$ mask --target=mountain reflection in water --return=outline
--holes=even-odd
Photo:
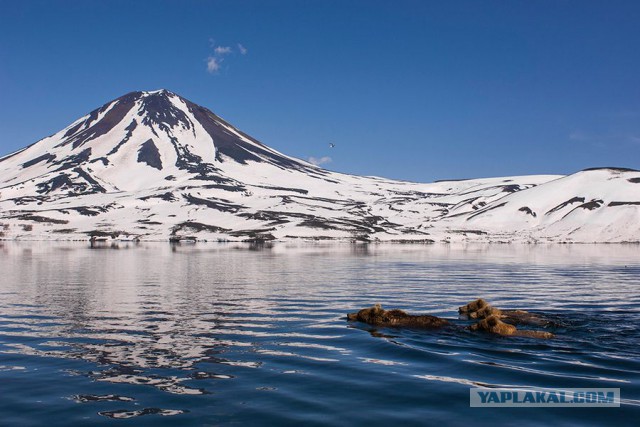
[[[453,425],[482,414],[481,424],[508,421],[513,413],[526,414],[526,423],[595,424],[617,418],[624,422],[640,415],[640,327],[640,269],[636,246],[454,246],[320,245],[298,246],[283,244],[260,246],[225,244],[180,245],[119,243],[88,248],[88,244],[14,243],[0,244],[0,389],[5,400],[0,403],[0,419],[26,424],[102,423],[110,419],[142,417],[156,424],[174,419],[186,424],[233,423],[385,424],[391,421],[413,424],[441,421]],[[500,307],[520,308],[547,313],[561,325],[553,341],[497,337],[460,330],[422,331],[377,328],[345,320],[346,313],[380,302],[386,307],[447,317],[462,326],[469,323],[457,317],[457,307],[480,296]],[[489,413],[468,406],[469,387],[620,387],[624,405],[620,408],[564,410],[506,409]]]

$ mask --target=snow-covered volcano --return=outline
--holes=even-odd
[[[373,241],[508,241],[617,242],[640,241],[640,171],[606,168],[583,171],[569,176],[543,175],[439,182],[423,184],[334,173],[275,151],[237,129],[207,109],[166,90],[129,93],[102,106],[57,133],[0,160],[0,239],[72,239],[106,236],[159,240],[193,238],[211,240],[335,239]]]

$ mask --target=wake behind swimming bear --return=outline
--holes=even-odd
[[[399,309],[389,310],[384,310],[379,303],[374,306],[361,310],[356,313],[351,313],[347,315],[348,320],[355,320],[377,326],[392,327],[431,328],[437,328],[451,324],[447,320],[430,315],[411,315]]]

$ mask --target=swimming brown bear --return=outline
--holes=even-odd
[[[503,322],[497,315],[492,315],[481,320],[468,328],[472,331],[484,331],[505,336],[515,336],[547,339],[555,337],[552,333],[544,331],[526,330],[519,330],[513,325]]]
[[[355,320],[377,326],[390,327],[435,328],[445,326],[450,324],[447,320],[430,315],[411,315],[399,309],[389,310],[384,310],[379,303],[374,306],[361,310],[356,313],[351,313],[347,315],[348,320]]]
[[[493,307],[483,299],[478,299],[464,306],[459,307],[459,313],[467,316],[472,319],[486,319],[494,315],[503,322],[513,325],[523,325],[550,326],[552,322],[536,314],[521,310],[503,310]]]
[[[479,299],[459,308],[459,313],[464,314],[471,318],[480,320],[475,324],[467,328],[472,331],[484,331],[505,336],[517,336],[537,338],[552,338],[554,334],[544,331],[519,330],[506,319],[513,321],[517,324],[523,323],[540,325],[543,323],[536,323],[540,318],[528,312],[519,310],[507,310],[503,311],[493,307],[483,299]],[[380,304],[347,315],[347,319],[353,321],[359,321],[376,326],[389,327],[431,328],[438,328],[451,325],[450,321],[431,315],[412,315],[398,309],[390,310],[384,310]]]

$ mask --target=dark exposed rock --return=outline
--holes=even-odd
[[[142,96],[142,92],[132,92],[106,104],[100,108],[91,112],[86,120],[74,128],[69,130],[65,136],[67,139],[56,147],[65,146],[71,143],[73,149],[80,147],[88,142],[106,134],[116,126],[134,106],[136,100]],[[97,122],[98,117],[107,110],[109,111]],[[75,132],[71,133],[72,129]]]
[[[86,207],[76,207],[74,208],[69,208],[70,210],[74,210],[80,214],[80,215],[87,216],[96,216],[100,214],[101,213],[99,210],[93,209]]]
[[[36,203],[40,204],[48,199],[44,196],[36,196],[34,197],[27,196],[23,197],[20,197],[12,199],[8,199],[12,201],[17,205],[26,205],[32,203]]]
[[[229,159],[245,165],[247,161],[266,162],[284,169],[291,169],[303,171],[318,176],[322,176],[326,174],[322,169],[312,167],[273,152],[267,147],[258,141],[238,130],[207,109],[192,103],[188,100],[182,99],[188,106],[189,110],[212,138],[216,147],[216,160],[222,162]],[[238,134],[233,134],[229,129]]]
[[[214,209],[225,212],[234,213],[238,212],[241,209],[245,208],[244,206],[235,204],[227,200],[219,199],[214,200],[208,199],[199,198],[187,193],[186,192],[183,196],[189,204],[196,205],[201,205],[206,206],[209,208]]]
[[[242,213],[237,215],[243,217],[247,219],[252,219],[262,221],[269,221],[268,225],[276,225],[283,224],[291,222],[286,216],[278,212],[266,211],[260,211],[253,213]]]
[[[482,235],[487,235],[487,232],[479,230],[467,229],[463,230],[448,230],[449,233],[461,234],[466,236],[467,234]]]
[[[178,96],[165,90],[163,90],[142,98],[142,105],[141,109],[147,113],[142,122],[145,125],[150,126],[157,125],[161,130],[166,131],[175,127],[180,126],[186,129],[194,129],[194,125],[185,113],[171,102],[170,98]]]
[[[30,214],[24,214],[17,216],[13,217],[13,218],[21,220],[31,221],[36,222],[50,224],[66,224],[70,221],[50,218],[38,215]]]
[[[139,223],[149,225],[162,225],[162,223],[157,221],[153,221],[149,219],[141,219],[137,221]]]
[[[505,185],[507,186],[503,186],[502,192],[513,193],[521,190],[521,186],[519,185]]]
[[[501,207],[506,205],[507,203],[508,202],[505,202],[492,206],[487,207],[480,210],[475,213],[467,218],[467,220],[471,219],[478,216],[490,211]]]
[[[45,182],[37,184],[37,192],[41,194],[47,194],[58,189],[65,187],[69,188],[73,188],[75,184],[70,178],[68,174],[63,173]]]
[[[232,182],[232,180],[221,176],[218,169],[213,164],[206,162],[199,156],[193,153],[186,147],[180,144],[176,137],[169,137],[177,154],[177,157],[175,165],[178,169],[184,170],[197,175],[195,179],[208,180],[212,180],[225,183]]]
[[[527,214],[531,215],[531,216],[535,217],[538,215],[528,207],[524,206],[526,207],[523,207],[519,208],[519,211],[524,212]]]
[[[595,199],[591,201],[583,204],[577,207],[580,208],[589,210],[593,210],[598,208],[601,207],[604,202],[601,200],[595,200]]]
[[[73,179],[68,173],[61,173],[47,181],[36,184],[38,194],[48,194],[57,190],[68,190],[70,194],[74,195],[100,193],[105,193],[106,191],[93,177],[80,167],[76,167],[73,172],[77,173],[78,177]]]
[[[193,231],[197,232],[202,231],[206,231],[220,233],[227,233],[231,230],[220,227],[212,225],[204,224],[199,222],[191,221],[185,221],[173,227],[171,234],[176,235],[185,231]]]
[[[618,167],[595,167],[591,168],[583,169],[583,171],[589,171],[608,170],[618,172],[640,172],[640,171],[639,171],[635,169]]]
[[[116,145],[107,155],[108,156],[109,156],[116,153],[131,137],[133,133],[133,132],[137,126],[137,122],[134,118],[133,121],[124,129],[128,132],[127,133],[121,142]]]
[[[34,165],[39,163],[45,161],[50,164],[56,157],[56,155],[53,155],[48,153],[41,156],[35,158],[22,164],[22,168],[27,168]]]
[[[145,163],[151,167],[162,170],[162,163],[159,150],[154,143],[152,139],[147,139],[141,146],[138,152],[137,162],[141,163]]]
[[[610,202],[607,206],[611,207],[627,205],[640,205],[640,201],[633,202],[629,202],[613,201],[615,202]]]
[[[246,192],[246,187],[238,183],[237,185],[212,184],[210,184],[202,185],[202,188],[209,189],[219,189],[230,192],[243,192],[247,193],[248,196],[250,194]]]
[[[104,166],[110,165],[108,164],[110,163],[109,160],[105,157],[98,157],[100,158],[96,158],[90,161],[89,163],[94,164],[92,163],[102,162]]]
[[[400,226],[388,222],[383,217],[373,216],[365,217],[360,220],[348,218],[327,218],[299,212],[279,211],[258,211],[254,213],[240,213],[239,216],[251,219],[273,221],[268,225],[275,225],[289,222],[293,219],[302,219],[298,226],[327,230],[339,230],[354,233],[373,233],[377,231],[386,231],[380,224],[382,220],[387,226]]]
[[[576,207],[563,216],[564,219],[578,209],[582,209],[591,211],[601,207],[604,203],[603,200],[595,199],[589,202],[585,203],[582,204]]]
[[[86,122],[85,123],[84,121],[79,123],[67,130],[67,131],[63,136],[63,138],[66,138],[72,135],[78,131]]]
[[[51,233],[62,234],[73,234],[77,232],[77,229],[73,228],[67,228],[65,229],[55,229],[51,230]]]
[[[76,167],[73,171],[77,173],[77,174],[91,185],[91,190],[92,192],[96,192],[105,193],[106,191],[90,174],[80,167]]]
[[[75,155],[70,156],[52,163],[60,166],[55,171],[60,171],[73,168],[89,161],[90,156],[92,151],[90,147]]]
[[[308,190],[307,190],[296,188],[281,187],[275,186],[264,186],[261,185],[256,187],[274,190],[293,192],[306,195],[307,193],[308,195]]]
[[[164,200],[169,202],[173,202],[178,200],[179,199],[172,194],[174,193],[169,192],[165,192],[165,193],[147,196],[141,197],[140,196],[139,200],[147,201],[151,199],[156,198]]]
[[[480,191],[483,192],[489,190],[499,190],[503,192],[511,193],[519,191],[523,189],[523,187],[519,185],[497,185],[497,186],[477,188],[472,187],[471,189],[465,192],[460,193],[461,195],[472,194]]]
[[[562,203],[551,209],[544,214],[548,215],[561,209],[571,204],[578,203],[584,203],[586,198],[582,197],[573,197],[573,198]]]

